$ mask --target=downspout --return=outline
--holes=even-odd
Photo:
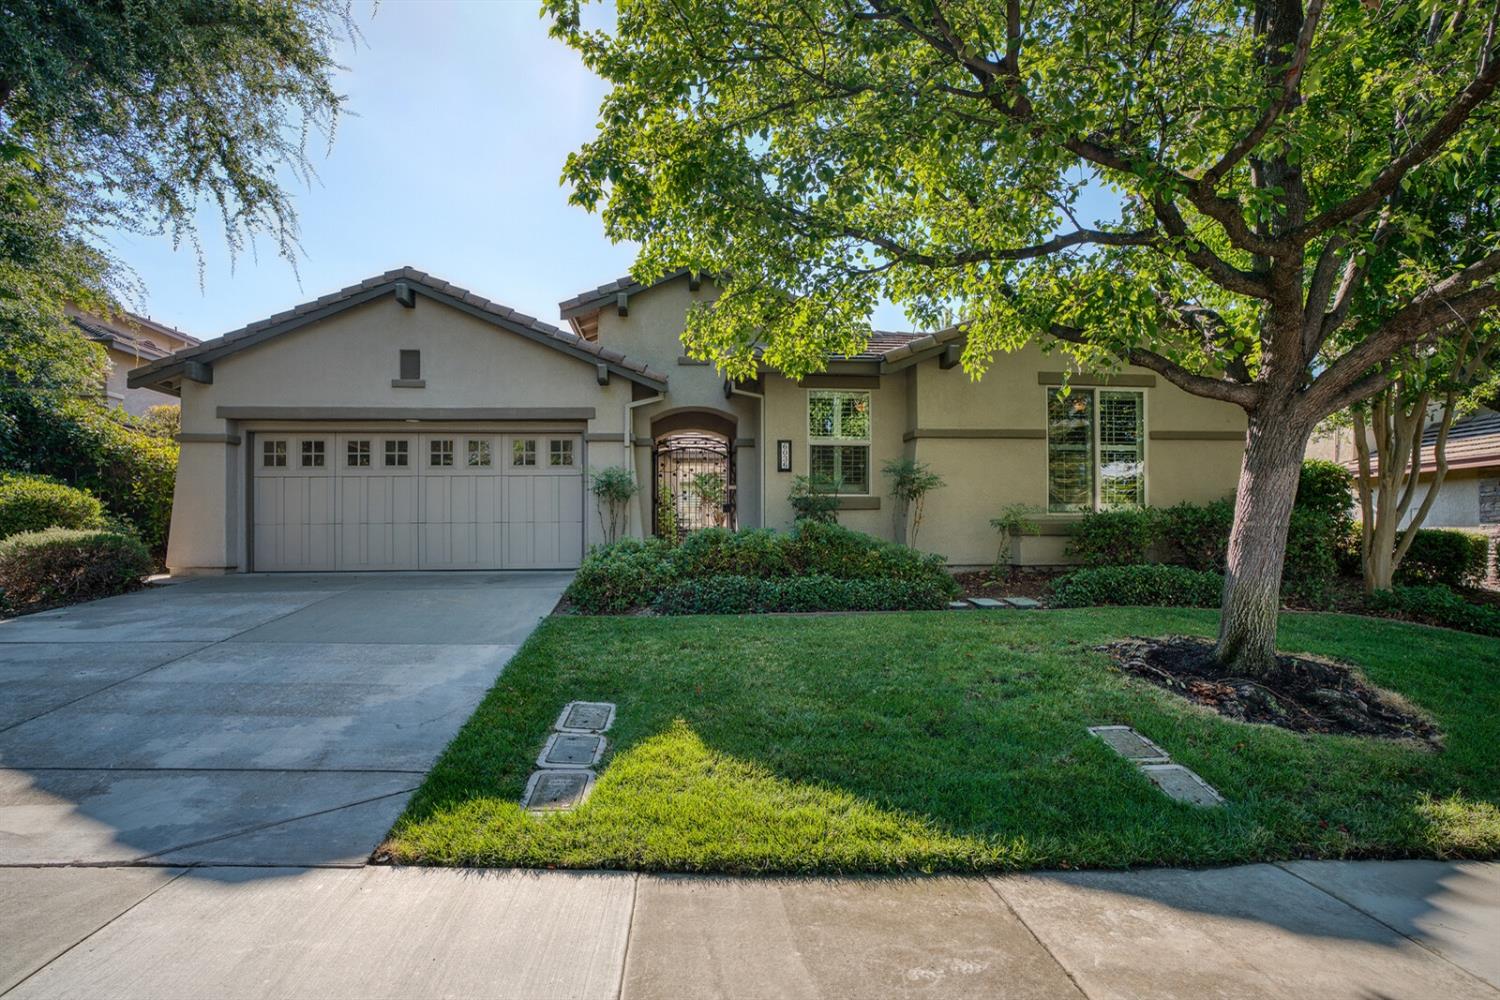
[[[633,424],[633,412],[635,408],[665,400],[662,391],[657,391],[654,395],[638,400],[623,403],[622,414],[623,434],[627,466],[634,475],[636,467],[634,458],[635,438]],[[645,525],[646,519],[642,516],[640,537],[645,537]],[[639,505],[631,512],[634,513],[639,510]]]
[[[759,527],[766,528],[766,481],[767,477],[766,464],[767,445],[765,439],[765,392],[752,392],[738,388],[732,380],[725,380],[726,397],[737,395],[758,400],[758,427],[756,445],[759,469],[757,477],[758,481]]]

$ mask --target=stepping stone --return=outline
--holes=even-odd
[[[598,735],[567,733],[553,733],[549,737],[537,759],[537,765],[541,768],[588,768],[598,763],[605,750],[605,737]]]
[[[964,600],[957,600],[948,602],[948,608],[951,610],[966,610],[970,608],[970,604]]]
[[[1115,725],[1089,727],[1087,731],[1099,738],[1118,754],[1137,764],[1170,764],[1170,756],[1166,751],[1128,726]]]
[[[1031,598],[1022,596],[1015,596],[1002,599],[1012,607],[1020,609],[1037,609],[1041,607],[1040,602]]]
[[[1194,772],[1180,764],[1169,763],[1165,764],[1141,764],[1140,769],[1161,791],[1174,800],[1200,807],[1217,807],[1225,804],[1223,797]]]
[[[615,718],[616,706],[612,703],[574,701],[568,704],[563,710],[554,726],[555,731],[564,732],[596,733],[606,731],[610,728]]]
[[[1004,602],[993,598],[983,597],[974,597],[968,599],[970,604],[977,608],[986,609],[991,609],[1002,608],[1007,606]]]
[[[521,807],[538,812],[566,811],[582,803],[591,791],[596,777],[593,771],[585,769],[568,769],[564,770],[538,770],[530,777],[521,801]]]

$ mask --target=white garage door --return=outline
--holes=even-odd
[[[581,442],[577,435],[451,432],[447,433],[307,432],[255,434],[252,515],[253,570],[262,571],[575,568],[583,552]]]

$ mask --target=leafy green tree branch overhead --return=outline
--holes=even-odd
[[[1181,0],[620,0],[613,29],[586,28],[579,0],[545,0],[554,28],[609,84],[596,137],[568,159],[564,174],[576,203],[601,212],[607,235],[642,244],[635,277],[646,281],[681,266],[718,277],[723,297],[691,314],[685,338],[692,354],[717,359],[731,375],[748,375],[759,357],[794,376],[866,341],[870,312],[883,297],[904,306],[915,322],[935,325],[957,304],[967,332],[964,367],[977,378],[1000,353],[1036,339],[1089,365],[1138,364],[1187,391],[1243,407],[1250,423],[1230,550],[1219,655],[1253,673],[1266,669],[1274,652],[1276,600],[1292,499],[1305,438],[1320,418],[1384,388],[1396,357],[1473,322],[1500,302],[1500,252],[1493,223],[1494,91],[1500,80],[1495,7],[1470,0]],[[1101,185],[1119,194],[1118,219],[1082,218],[1081,196]],[[1408,252],[1422,238],[1463,249],[1434,269],[1438,255]],[[1373,274],[1393,293],[1375,316],[1365,312]]]

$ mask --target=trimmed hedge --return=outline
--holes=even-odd
[[[0,590],[7,605],[18,609],[37,604],[47,605],[85,601],[125,592],[138,587],[154,566],[149,553],[137,538],[111,531],[50,528],[42,531],[21,533],[0,541]]]
[[[942,593],[944,603],[960,590],[946,570],[942,558],[834,525],[803,520],[788,531],[707,529],[691,534],[675,548],[658,539],[627,539],[592,550],[576,574],[565,595],[579,613],[613,614],[656,605],[659,595],[675,584],[731,577],[761,580],[796,578],[884,581],[924,587],[926,591]],[[850,601],[856,597],[831,594],[831,599]]]
[[[1143,564],[1127,566],[1099,567],[1082,569],[1059,578],[1052,583],[1052,605],[1056,607],[1081,607],[1105,605],[1217,607],[1221,601],[1224,579],[1220,573],[1164,564]]]
[[[680,581],[664,589],[652,603],[653,610],[670,615],[840,611],[941,610],[952,598],[952,591],[935,580],[917,581],[886,579],[843,579],[821,575],[780,578],[757,578],[730,574]]]
[[[1153,508],[1104,510],[1088,513],[1076,524],[1066,551],[1086,566],[1096,567],[1145,564],[1148,560],[1148,550],[1158,536],[1158,512]]]
[[[1483,635],[1500,636],[1500,608],[1472,604],[1448,587],[1439,585],[1426,586],[1396,587],[1388,591],[1380,591],[1368,596],[1367,603],[1373,611],[1396,615],[1426,624],[1441,626]]]
[[[70,487],[49,477],[24,474],[0,474],[0,539],[24,532],[40,531],[52,527],[79,529],[103,527],[105,510],[99,500],[87,492]]]
[[[1397,583],[1424,585],[1445,585],[1451,587],[1471,587],[1479,585],[1488,574],[1490,551],[1489,539],[1485,535],[1463,531],[1436,529],[1419,529],[1395,573]]]
[[[1234,502],[1226,499],[1203,504],[1183,502],[1159,512],[1158,527],[1161,540],[1170,548],[1172,555],[1190,568],[1202,571],[1223,571],[1226,562],[1228,542],[1233,520]]]

